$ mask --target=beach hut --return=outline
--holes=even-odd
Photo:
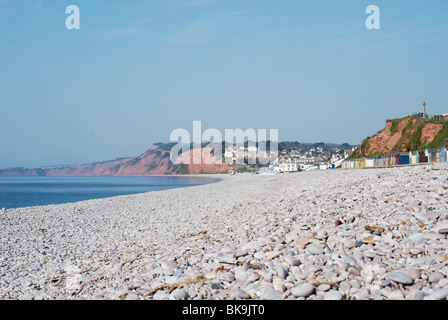
[[[434,154],[435,152],[435,160],[433,157],[433,162],[441,162],[441,157],[440,148],[436,148]]]
[[[418,162],[418,152],[416,151],[410,151],[409,154],[409,163],[412,164],[417,164]]]
[[[378,167],[385,167],[385,158],[383,157],[379,157],[378,160]]]
[[[428,158],[428,162],[430,163],[435,162],[439,162],[441,161],[437,159],[440,159],[440,153],[438,157],[437,154],[437,150],[439,149],[427,149],[426,152],[425,152]]]
[[[347,166],[348,170],[349,169],[353,168],[353,160],[349,160],[351,161],[348,161]]]
[[[385,158],[385,166],[387,166],[387,167],[395,165],[395,156],[393,155],[386,155]]]
[[[427,149],[424,150],[425,155],[427,158],[427,162],[430,163],[431,161],[431,155],[429,150]]]
[[[436,150],[436,162],[442,162],[441,159],[442,157],[441,150],[442,149],[438,148]]]
[[[428,161],[426,162],[430,163],[433,162],[433,154],[432,150],[428,149],[425,150],[425,154],[428,158]]]
[[[368,159],[366,159],[365,162],[365,167],[374,167],[374,159],[372,158]]]
[[[424,152],[427,150],[420,150],[422,151],[418,151],[418,163],[427,163],[428,161],[428,157],[426,153]]]
[[[440,160],[441,162],[445,162],[447,161],[446,154],[446,148],[444,147],[440,147]]]
[[[383,156],[379,156],[374,158],[374,166],[377,167],[385,167],[386,165],[385,161],[385,157]]]
[[[374,167],[379,167],[379,157],[375,157],[373,158],[374,162]]]
[[[391,155],[391,161],[393,166],[398,164],[398,160],[395,154],[393,155]]]
[[[358,168],[365,168],[365,163],[366,159],[364,158],[360,159],[356,159],[355,162],[355,167]]]
[[[409,157],[409,153],[407,152],[400,152],[402,153],[397,153],[395,156],[395,165],[408,165],[410,162]]]

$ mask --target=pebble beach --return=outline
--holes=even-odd
[[[320,170],[286,174],[266,175],[249,174],[213,176],[221,178],[220,182],[198,186],[65,204],[16,209],[0,209],[0,299],[7,300],[226,300],[255,299],[278,300],[446,300],[448,295],[448,163],[376,169]]]

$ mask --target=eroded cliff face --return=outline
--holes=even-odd
[[[421,138],[420,140],[422,144],[429,144],[434,141],[434,140],[439,132],[443,129],[443,125],[442,124],[428,123],[422,130]]]
[[[194,164],[192,160],[192,152],[187,152],[180,155],[178,159],[184,159],[173,164],[170,159],[170,152],[160,147],[154,145],[150,150],[137,157],[114,160],[88,164],[72,166],[34,169],[19,168],[7,169],[0,169],[0,176],[22,176],[26,175],[33,176],[98,176],[119,175],[123,176],[138,175],[174,175],[189,174],[212,173],[219,173],[228,172],[229,166],[215,161],[214,156],[210,154],[210,150],[203,150],[204,159],[201,164]],[[190,164],[185,159],[191,159]]]
[[[442,135],[447,129],[447,124],[440,121],[433,121],[409,116],[401,119],[387,120],[385,128],[374,135],[364,140],[355,155],[366,156],[371,156],[418,150],[425,148],[430,148],[439,147],[444,141]]]
[[[229,171],[229,166],[222,161],[222,159],[216,159],[212,153],[213,148],[203,148],[201,149],[196,149],[180,154],[175,163],[177,164],[188,164],[188,169],[190,174],[213,173],[221,173]]]

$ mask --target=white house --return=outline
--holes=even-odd
[[[325,170],[329,169],[329,164],[327,163],[320,163],[319,165],[319,169],[321,170]]]
[[[282,173],[285,172],[297,172],[299,169],[298,164],[295,162],[290,161],[290,159],[286,160],[281,159],[279,162],[279,159],[276,159],[274,166],[274,172]]]
[[[248,146],[247,151],[249,159],[250,158],[256,158],[257,156],[257,147],[255,146]]]

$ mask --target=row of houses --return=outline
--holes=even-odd
[[[272,165],[273,172],[277,173],[292,172],[304,171],[315,170],[326,170],[331,168],[331,164],[327,163],[318,163],[310,164],[294,162],[281,162],[277,163],[274,163],[274,165]]]
[[[446,147],[439,147],[439,148],[397,153],[389,155],[384,155],[371,158],[367,158],[344,160],[342,163],[342,169],[358,168],[381,167],[387,167],[399,165],[404,165],[424,163],[443,162],[447,162],[448,158],[448,151]]]
[[[249,145],[248,147],[232,145],[226,148],[224,154],[226,164],[227,163],[239,164],[244,163],[244,158],[251,159],[255,163],[256,159],[268,159],[277,157],[277,152],[273,151],[269,152],[256,147],[256,146]]]

